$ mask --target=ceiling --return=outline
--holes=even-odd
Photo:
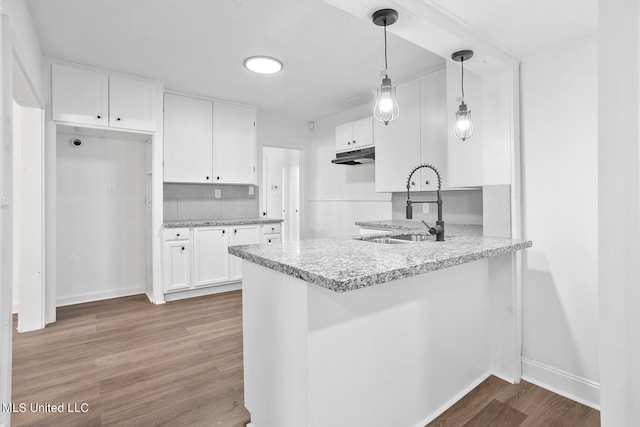
[[[320,0],[47,0],[27,0],[44,55],[92,66],[164,81],[167,89],[254,105],[261,111],[307,121],[313,121],[364,103],[371,99],[371,93],[380,82],[379,74],[384,65],[382,28],[346,13]],[[404,80],[445,63],[442,58],[389,33],[389,75],[396,81]],[[268,76],[254,74],[243,68],[243,59],[254,54],[278,57],[284,64],[284,70],[279,74]]]
[[[485,35],[520,56],[524,56],[594,35],[597,30],[598,0],[483,0],[480,7],[477,0],[428,0],[447,10]]]

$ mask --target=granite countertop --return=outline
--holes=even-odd
[[[531,247],[533,242],[493,237],[484,237],[476,232],[464,233],[465,226],[447,226],[446,242],[436,242],[435,238],[422,242],[410,242],[402,244],[388,244],[376,243],[368,241],[381,235],[307,240],[296,242],[261,245],[229,246],[229,253],[257,264],[337,292],[345,292],[446,268],[484,258],[506,254]],[[390,231],[388,235],[399,235],[403,231]],[[422,234],[426,233],[423,226]]]
[[[260,224],[264,224],[279,223],[283,222],[283,219],[255,218],[245,218],[241,219],[235,218],[230,218],[228,219],[216,219],[188,220],[166,221],[163,224],[165,228],[193,227],[216,226],[230,226],[237,225]]]

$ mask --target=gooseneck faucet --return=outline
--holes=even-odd
[[[436,225],[435,227],[429,227],[426,222],[422,221],[428,228],[431,235],[436,235],[436,241],[445,241],[445,235],[444,228],[445,224],[442,218],[442,208],[443,202],[441,196],[441,177],[439,171],[433,166],[429,164],[421,164],[414,168],[410,173],[407,179],[407,196],[406,219],[412,219],[412,204],[419,203],[437,203],[438,211]],[[432,170],[436,174],[438,183],[437,190],[437,201],[428,201],[410,200],[410,190],[412,183],[411,179],[414,173],[421,168],[427,168]]]

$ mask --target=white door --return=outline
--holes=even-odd
[[[213,123],[214,129],[214,183],[255,184],[255,109],[247,107],[215,102]]]
[[[107,74],[81,69],[52,64],[52,120],[82,124],[108,126],[108,97],[109,91]]]
[[[164,182],[209,183],[213,181],[213,147],[213,135],[212,130],[213,108],[213,102],[170,94],[165,94],[164,107]]]
[[[406,191],[406,181],[410,171],[421,163],[421,128],[420,105],[420,80],[416,80],[397,86],[397,98],[401,111],[398,119],[388,125],[375,121],[374,132],[376,150],[375,169],[375,188],[377,192],[399,192]],[[420,190],[420,174],[415,174],[412,189]]]
[[[220,227],[198,227],[194,229],[194,286],[196,287],[222,283],[228,281],[229,273],[228,267],[227,238],[227,229]]]
[[[373,132],[373,118],[369,117],[364,119],[359,120],[352,123],[352,143],[351,148],[356,149],[368,147],[374,145]]]
[[[155,109],[157,93],[156,95],[156,85],[144,81],[125,78],[114,76],[109,77],[109,109],[110,115],[109,123],[110,127],[135,130],[152,131],[156,131]]]
[[[189,241],[165,242],[165,292],[187,289],[191,287],[191,250]]]
[[[335,128],[335,136],[336,152],[347,151],[352,149],[351,147],[353,139],[352,128],[352,123],[345,123],[347,124],[340,125]]]
[[[259,227],[254,225],[255,226],[241,226],[229,228],[230,235],[229,244],[230,246],[237,245],[247,245],[260,243],[260,232]],[[230,280],[241,280],[242,276],[242,259],[232,255],[229,255],[230,263]]]

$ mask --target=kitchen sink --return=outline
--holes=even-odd
[[[396,239],[406,241],[416,242],[420,242],[430,240],[435,240],[433,239],[435,238],[430,235],[424,234],[409,234],[405,235],[393,236],[392,239]]]
[[[409,243],[408,241],[400,240],[398,240],[394,238],[372,238],[374,239],[365,240],[367,241],[375,243],[388,244],[402,244]]]

